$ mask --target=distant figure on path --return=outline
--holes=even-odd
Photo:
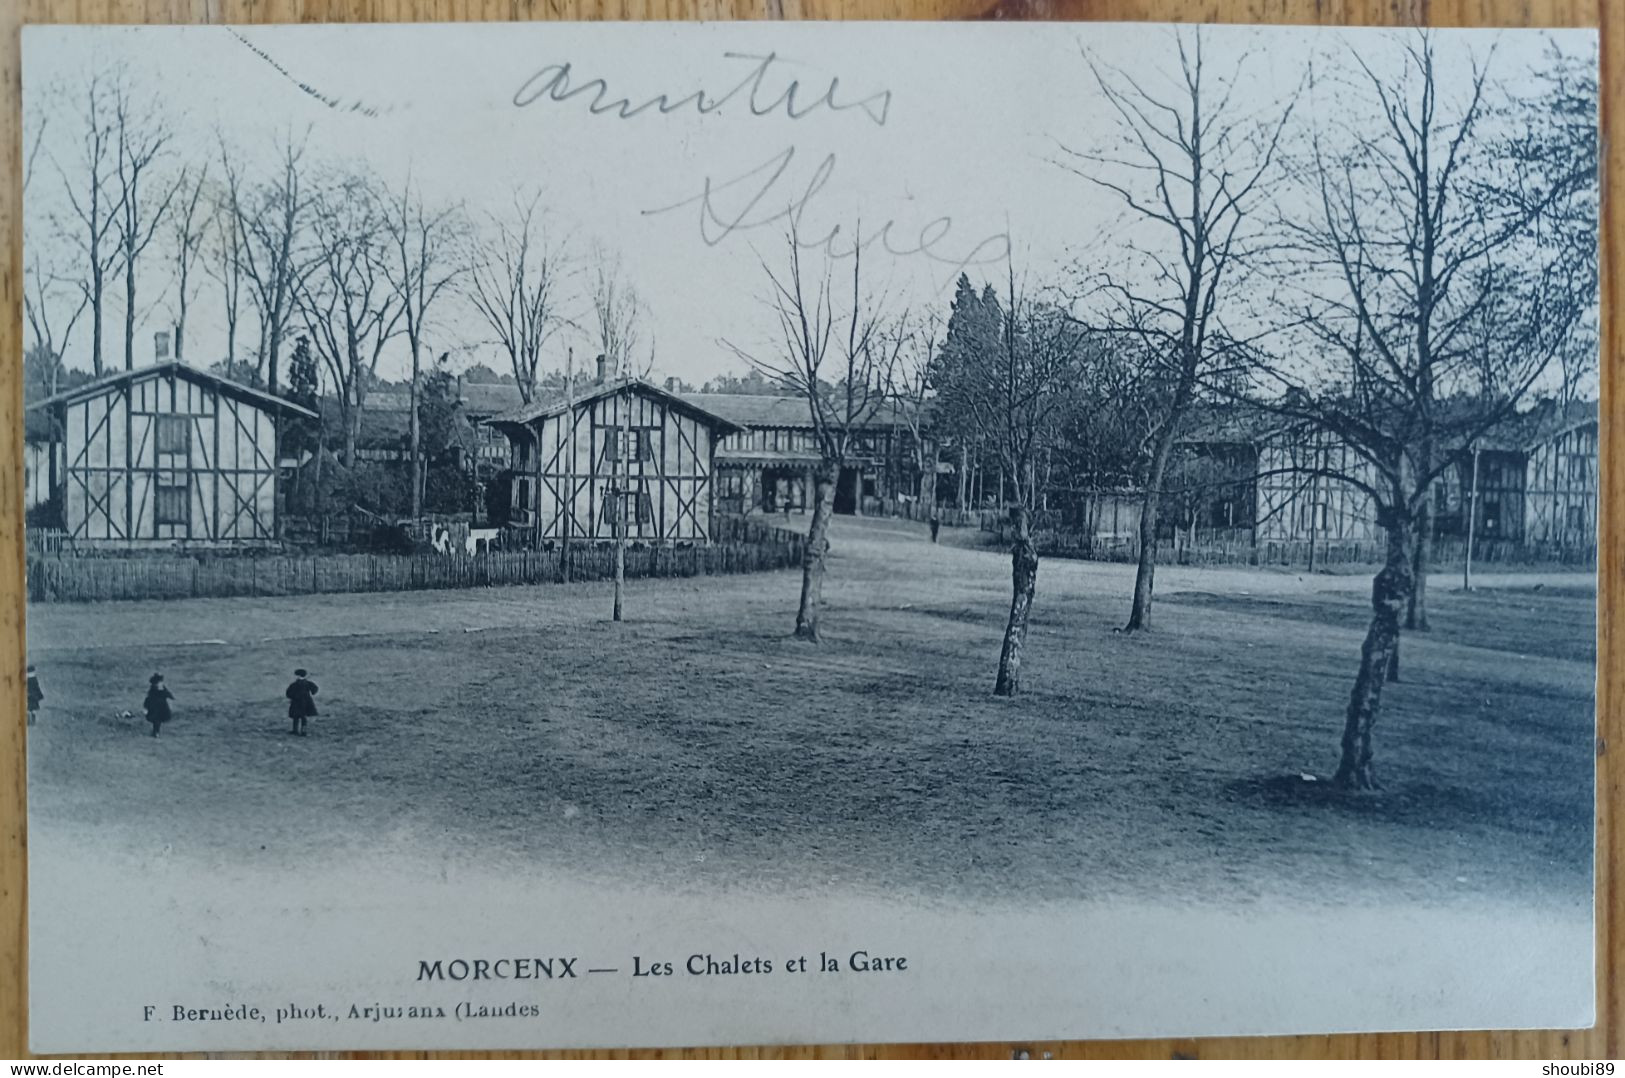
[[[933,513],[929,520],[929,524],[931,539],[932,543],[937,543],[941,523],[938,514]]]
[[[28,664],[26,671],[27,677],[27,704],[28,714],[27,723],[31,726],[36,724],[38,708],[44,697],[36,672],[36,667],[32,664]]]
[[[305,669],[301,668],[294,671],[295,679],[288,687],[285,694],[289,701],[288,714],[292,722],[291,735],[306,736],[307,719],[318,713],[313,697],[318,693],[318,686],[309,680]]]
[[[174,696],[165,686],[163,676],[159,673],[154,673],[149,680],[149,689],[143,702],[148,721],[152,727],[152,737],[158,737],[162,724],[173,718],[169,702]]]

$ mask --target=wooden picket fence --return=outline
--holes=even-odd
[[[1210,566],[1260,566],[1331,570],[1341,566],[1368,566],[1381,564],[1387,554],[1384,540],[1296,539],[1255,539],[1246,528],[1190,532],[1183,530],[1158,542],[1157,556],[1163,564]],[[1479,538],[1473,545],[1474,566],[1556,567],[1588,570],[1596,565],[1596,545],[1543,543]],[[1040,556],[1114,562],[1137,562],[1140,550],[1138,534],[1093,534],[1039,524],[1031,533]],[[1460,568],[1465,560],[1465,539],[1443,535],[1434,539],[1430,559],[1435,569]],[[1000,544],[1010,541],[1009,519],[990,515],[983,520],[983,530],[992,533]]]
[[[355,554],[203,556],[45,557],[30,559],[26,570],[30,602],[81,602],[279,596],[310,594],[458,589],[558,583],[566,578],[564,559],[568,556],[568,579],[575,582],[612,579],[615,549],[608,545],[577,545],[569,549],[501,551],[469,556],[463,553],[406,555]],[[757,534],[757,540],[731,539],[708,545],[632,545],[625,551],[625,574],[628,578],[687,577],[749,573],[798,567],[802,560],[805,538],[784,529],[723,526],[731,534]]]

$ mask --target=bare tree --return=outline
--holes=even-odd
[[[507,354],[523,400],[529,404],[535,397],[543,347],[564,320],[561,315],[563,285],[569,271],[564,246],[551,243],[543,225],[540,191],[527,201],[516,194],[510,218],[489,214],[487,234],[480,237],[468,260],[468,299],[491,328]]]
[[[205,271],[221,288],[221,309],[226,325],[226,350],[224,361],[228,372],[234,372],[238,362],[237,345],[248,254],[244,223],[245,217],[243,180],[222,140],[220,151],[224,183],[216,193],[211,209],[214,244],[204,264]]]
[[[934,519],[936,511],[936,475],[939,453],[939,447],[927,418],[927,403],[931,398],[933,365],[942,342],[942,328],[935,315],[927,315],[912,325],[897,320],[886,332],[898,343],[894,350],[897,360],[887,374],[887,389],[893,415],[908,433],[917,474],[916,497],[920,510]]]
[[[643,318],[643,304],[636,290],[627,279],[619,259],[598,250],[594,257],[594,276],[592,284],[592,301],[597,345],[609,368],[622,378],[647,375],[649,367],[640,365],[637,354],[640,350]]]
[[[115,224],[120,266],[124,276],[124,346],[125,370],[135,368],[134,338],[137,315],[137,276],[139,259],[161,228],[173,200],[185,180],[185,172],[169,183],[151,174],[167,152],[173,134],[155,105],[143,106],[136,101],[135,92],[126,78],[115,83],[112,95],[115,151],[114,169],[119,195]],[[144,185],[157,184],[155,195],[143,194]]]
[[[58,390],[64,358],[72,332],[90,302],[87,291],[46,267],[37,247],[30,245],[24,273],[23,297],[25,318],[34,341],[29,351],[37,357],[38,389],[46,397],[53,396]],[[26,159],[23,176],[25,195],[33,180],[36,163],[42,147],[47,121],[42,116],[30,135],[31,145]]]
[[[343,462],[353,468],[361,416],[383,347],[397,332],[405,307],[388,281],[389,238],[383,206],[366,178],[348,174],[323,185],[323,194],[311,208],[310,227],[314,265],[309,273],[297,278],[297,310],[334,383],[344,427]]]
[[[995,351],[969,353],[959,374],[961,398],[971,410],[975,427],[987,434],[1011,483],[1007,510],[1011,527],[1012,601],[999,659],[994,695],[1013,696],[1019,692],[1027,626],[1035,594],[1039,559],[1032,537],[1032,519],[1044,489],[1038,467],[1048,456],[1056,438],[1067,386],[1073,381],[1087,335],[1061,307],[1036,301],[1017,290],[1013,266],[1007,270],[1006,304],[1001,329],[1001,347]]]
[[[828,530],[841,470],[851,456],[858,430],[871,421],[886,401],[886,375],[896,355],[888,352],[880,331],[885,320],[884,299],[865,292],[861,226],[855,230],[849,293],[836,298],[832,264],[827,258],[821,273],[810,279],[802,264],[802,249],[793,222],[786,238],[787,266],[780,272],[763,262],[781,350],[772,355],[757,355],[729,343],[729,348],[763,374],[806,401],[819,462],[813,469],[813,510],[804,557],[802,584],[794,636],[818,643]]]
[[[75,283],[65,282],[43,266],[37,253],[31,253],[24,281],[24,313],[34,341],[31,350],[38,362],[39,389],[47,398],[58,391],[65,355],[74,329],[89,304],[89,296]]]
[[[1499,213],[1530,214],[1543,251],[1548,286],[1587,298],[1596,294],[1599,288],[1597,246],[1600,188],[1596,182],[1599,147],[1597,59],[1594,49],[1580,55],[1566,54],[1553,45],[1549,48],[1547,69],[1539,74],[1546,92],[1522,95],[1497,110],[1496,122],[1505,122],[1512,132],[1496,154],[1502,167],[1519,176],[1519,185],[1480,184],[1474,195]],[[1560,357],[1559,401],[1566,404],[1583,396],[1583,388],[1597,376],[1599,326],[1595,310],[1587,307],[1569,328],[1578,338]]]
[[[1425,607],[1416,598],[1427,564],[1424,538],[1434,486],[1454,464],[1454,453],[1509,419],[1534,386],[1576,342],[1569,328],[1595,308],[1595,295],[1552,286],[1566,252],[1543,239],[1541,217],[1574,209],[1560,198],[1531,205],[1486,197],[1488,191],[1528,189],[1527,164],[1506,156],[1486,120],[1490,87],[1485,66],[1474,61],[1465,77],[1450,83],[1440,72],[1433,37],[1420,32],[1397,49],[1400,72],[1353,52],[1354,87],[1338,87],[1341,108],[1369,107],[1378,124],[1358,124],[1337,142],[1316,132],[1302,178],[1312,211],[1285,224],[1292,245],[1279,270],[1285,321],[1302,327],[1291,353],[1309,360],[1264,356],[1253,367],[1260,405],[1331,436],[1350,451],[1350,464],[1327,464],[1318,453],[1307,474],[1351,485],[1367,495],[1386,538],[1387,560],[1373,581],[1372,617],[1345,718],[1336,783],[1356,790],[1376,787],[1371,734],[1406,612],[1425,626]]]
[[[1201,378],[1224,358],[1231,342],[1221,330],[1223,304],[1233,293],[1256,243],[1248,220],[1274,167],[1277,148],[1292,107],[1288,105],[1261,123],[1254,111],[1231,103],[1238,90],[1245,95],[1245,55],[1226,73],[1212,73],[1204,54],[1204,35],[1200,28],[1175,34],[1179,67],[1175,93],[1159,97],[1126,71],[1090,60],[1089,66],[1124,135],[1122,148],[1108,151],[1068,151],[1078,175],[1120,198],[1130,215],[1159,239],[1151,246],[1129,243],[1140,264],[1121,276],[1107,275],[1099,288],[1114,308],[1108,317],[1117,330],[1140,339],[1168,388],[1146,463],[1139,524],[1140,548],[1132,605],[1125,632],[1150,628],[1155,575],[1159,501],[1169,460]]]
[[[191,179],[184,170],[179,184],[180,198],[171,220],[170,237],[174,252],[176,287],[174,333],[174,354],[177,361],[184,360],[184,337],[189,304],[195,298],[198,286],[193,271],[202,253],[211,217],[207,206],[199,213],[204,197],[208,177],[206,165]]]
[[[274,394],[279,386],[279,352],[290,323],[296,315],[296,298],[303,289],[303,279],[328,253],[321,250],[305,251],[304,235],[315,198],[305,187],[303,169],[304,142],[295,143],[290,135],[279,146],[274,179],[250,191],[245,189],[235,163],[222,145],[222,156],[229,188],[236,193],[230,200],[241,245],[232,255],[245,276],[260,320],[259,367],[265,371],[267,389]]]
[[[414,191],[409,173],[398,194],[390,196],[384,220],[390,247],[387,273],[399,303],[411,355],[409,435],[411,471],[411,513],[414,519],[422,515],[427,467],[423,458],[420,409],[421,347],[430,309],[460,270],[451,260],[452,223],[456,207],[426,208],[420,192]]]
[[[76,111],[82,124],[78,157],[71,165],[74,173],[53,157],[73,218],[72,222],[59,222],[59,229],[75,246],[80,270],[74,281],[84,296],[91,320],[91,357],[93,372],[98,377],[104,372],[104,322],[107,274],[111,273],[120,255],[114,228],[121,212],[116,176],[117,138],[111,118],[117,72],[97,71],[82,88],[82,103]]]

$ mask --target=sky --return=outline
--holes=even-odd
[[[83,181],[74,152],[85,122],[65,97],[94,71],[123,63],[139,92],[153,96],[175,133],[162,169],[208,165],[218,174],[216,139],[223,136],[246,161],[264,168],[289,132],[304,140],[314,180],[361,165],[392,186],[410,176],[431,203],[462,205],[473,244],[490,216],[539,191],[548,230],[581,271],[568,287],[564,309],[582,328],[555,333],[542,366],[562,369],[569,348],[581,370],[594,352],[587,282],[595,250],[614,257],[646,306],[641,333],[656,377],[705,378],[747,370],[737,351],[771,355],[775,329],[763,263],[782,268],[786,211],[796,205],[804,243],[830,235],[834,272],[846,272],[853,228],[876,241],[864,256],[867,287],[897,310],[946,312],[957,275],[1002,282],[1008,254],[1024,281],[1073,282],[1103,265],[1137,230],[1118,198],[1077,174],[1066,149],[1109,150],[1124,136],[1086,61],[1116,67],[1154,92],[1169,92],[1177,58],[1172,29],[1124,24],[532,24],[242,27],[25,27],[24,40],[25,161],[39,149],[25,195],[25,256],[71,277],[74,250],[60,235],[64,185]],[[1243,65],[1237,100],[1266,117],[1300,86],[1309,57],[1345,58],[1352,42],[1380,66],[1398,43],[1390,32],[1233,27],[1208,29],[1205,48],[1217,71]],[[1441,55],[1456,76],[1493,49],[1497,77],[1529,88],[1552,40],[1573,51],[1595,48],[1591,31],[1445,31]],[[507,358],[463,296],[454,290],[432,308],[426,350],[451,353],[454,369],[478,361],[506,371]],[[173,257],[160,236],[143,260],[138,286],[137,362],[151,360],[154,332],[173,323]],[[225,327],[217,284],[205,279],[187,314],[187,360],[205,365],[225,354]],[[594,78],[607,84],[606,100],[682,99],[702,90],[717,108],[648,109],[631,118],[591,113]],[[122,363],[122,286],[109,303],[107,362]],[[378,373],[394,379],[410,368],[404,336],[386,347]],[[66,362],[89,369],[88,315],[74,331]],[[1347,104],[1325,91],[1297,116],[1331,116]],[[1106,177],[1135,185],[1142,178],[1124,172]],[[781,97],[796,83],[793,110]]]

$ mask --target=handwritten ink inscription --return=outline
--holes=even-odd
[[[749,62],[754,65],[736,85],[716,97],[700,89],[674,100],[669,93],[659,93],[634,106],[629,97],[616,97],[605,78],[592,78],[577,83],[571,62],[547,65],[529,77],[514,94],[513,103],[522,108],[543,100],[564,104],[585,96],[588,110],[595,116],[606,115],[623,120],[633,119],[652,110],[666,116],[688,107],[701,116],[720,112],[728,104],[742,100],[753,116],[762,117],[778,113],[796,121],[822,108],[836,113],[858,110],[879,127],[886,125],[893,93],[885,89],[856,100],[844,101],[839,98],[839,79],[832,77],[823,93],[811,101],[802,104],[800,81],[792,78],[776,97],[768,99],[770,79],[779,75],[774,69],[781,59],[776,53],[756,54],[725,52],[724,60]]]
[[[739,234],[770,227],[792,227],[804,249],[821,249],[828,258],[843,258],[876,245],[894,257],[922,257],[957,272],[971,266],[1004,261],[1010,250],[1009,234],[1000,232],[976,240],[954,242],[955,219],[948,215],[934,216],[915,229],[888,218],[877,227],[845,232],[839,223],[819,230],[807,222],[808,213],[836,180],[837,154],[827,153],[799,183],[792,172],[799,148],[793,144],[743,172],[726,177],[703,176],[698,193],[642,211],[644,217],[694,211],[702,241],[712,248]],[[809,100],[799,78],[784,82],[784,60],[776,53],[726,52],[723,60],[750,64],[743,77],[719,94],[701,88],[680,96],[664,91],[637,101],[614,90],[604,77],[580,77],[570,61],[546,65],[529,76],[512,95],[515,107],[528,108],[539,103],[584,103],[590,115],[624,120],[665,117],[685,110],[697,116],[721,115],[730,104],[756,118],[777,117],[798,121],[819,110],[837,114],[852,112],[878,126],[885,126],[892,113],[893,91],[885,88],[861,97],[842,97],[839,77],[831,77],[821,93]]]

